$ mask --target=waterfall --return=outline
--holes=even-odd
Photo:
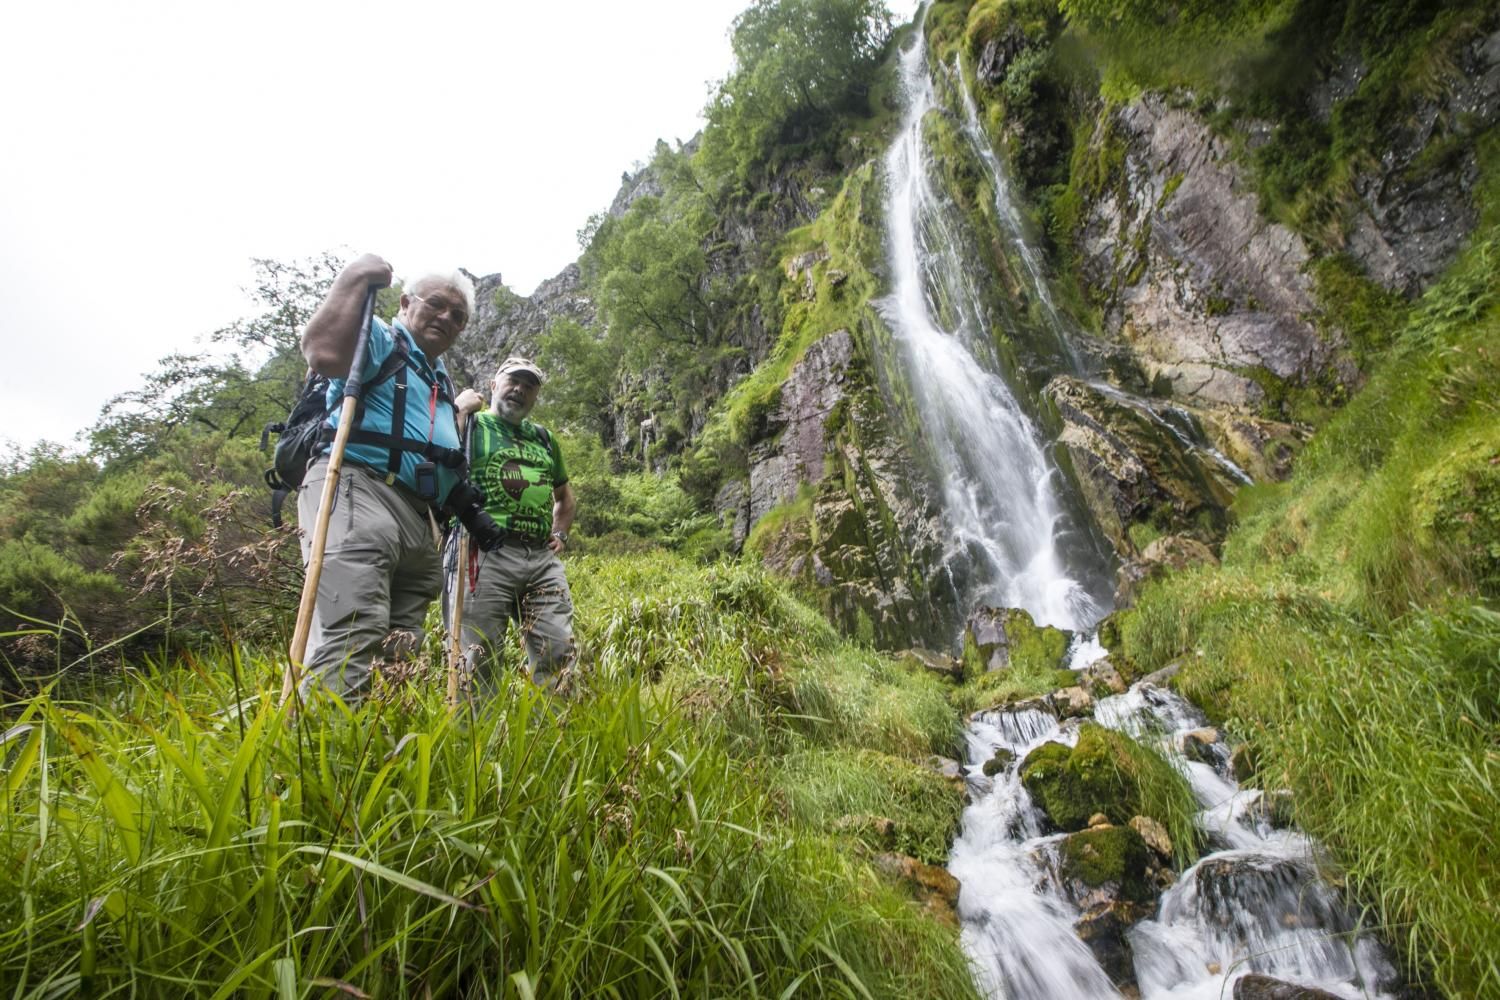
[[[922,122],[936,106],[920,23],[913,44],[901,54],[901,73],[907,104],[900,133],[886,155],[887,233],[892,292],[878,304],[901,366],[885,377],[908,388],[926,451],[939,475],[950,537],[943,560],[964,614],[982,604],[1024,608],[1039,622],[1084,632],[1109,609],[1101,555],[1069,518],[1062,477],[1015,389],[1024,380],[1004,370],[991,330],[979,277],[963,258],[963,221],[949,199],[934,188]],[[1314,845],[1296,833],[1273,829],[1251,808],[1258,793],[1237,790],[1223,760],[1218,768],[1181,757],[1171,735],[1204,724],[1193,708],[1166,691],[1142,685],[1098,704],[1097,722],[1158,740],[1200,798],[1199,824],[1222,850],[1203,859],[1165,893],[1156,916],[1129,931],[1136,977],[1145,1000],[1227,997],[1235,980],[1252,971],[1319,986],[1342,997],[1381,996],[1395,972],[1374,943],[1358,933],[1333,891],[1315,878]],[[1122,995],[1073,927],[1080,914],[1048,872],[1064,835],[1050,832],[1018,777],[1025,755],[1046,741],[1073,743],[1078,729],[1040,711],[985,712],[973,718],[967,735],[970,799],[948,866],[961,883],[958,907],[964,944],[982,992],[1009,1000],[1069,1000]],[[1070,328],[1052,300],[1039,254],[1027,236],[1018,203],[959,77],[964,103],[962,128],[992,178],[998,219],[1031,303],[1036,330],[1015,331],[1052,346],[1061,368],[1089,379],[1073,343]],[[1235,480],[1246,481],[1243,472],[1195,437],[1191,416],[1090,380],[1098,390],[1140,409]],[[1080,637],[1069,664],[1077,668],[1101,651],[1092,637]],[[1015,755],[993,778],[980,771],[1001,747]]]
[[[900,132],[884,160],[888,187],[887,234],[893,291],[877,304],[892,336],[901,366],[896,376],[910,389],[925,448],[941,479],[945,521],[950,531],[943,562],[964,614],[980,605],[1024,608],[1040,623],[1074,630],[1087,629],[1109,609],[1103,558],[1089,533],[1076,528],[1063,500],[1064,479],[1049,456],[1037,428],[1005,378],[975,275],[962,256],[961,220],[950,201],[933,187],[922,121],[936,103],[920,35],[900,57],[907,105]]]

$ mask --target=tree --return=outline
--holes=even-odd
[[[731,174],[742,181],[771,157],[776,147],[817,141],[843,110],[862,109],[891,28],[891,15],[881,0],[757,0],[734,21],[732,41],[736,69],[723,81],[705,111],[709,125],[704,134],[703,157],[715,174]]]
[[[227,354],[211,351],[173,353],[163,358],[141,387],[117,395],[107,402],[90,440],[94,454],[111,464],[133,464],[154,452],[169,436],[180,433],[208,433],[236,437],[258,435],[265,424],[285,416],[294,404],[307,369],[300,350],[301,331],[323,297],[342,264],[334,255],[326,253],[308,260],[288,263],[262,258],[254,258],[255,286],[246,290],[261,308],[255,315],[208,334],[209,343],[229,348]]]

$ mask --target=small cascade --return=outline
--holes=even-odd
[[[1144,683],[1097,704],[1094,721],[1158,746],[1188,778],[1202,808],[1197,822],[1218,849],[1199,860],[1162,896],[1156,916],[1137,925],[1128,934],[1142,1000],[1220,1000],[1232,994],[1234,981],[1253,972],[1355,998],[1388,998],[1397,973],[1376,942],[1359,932],[1333,889],[1317,878],[1315,845],[1296,831],[1274,828],[1257,804],[1260,792],[1239,789],[1229,777],[1228,757],[1221,750],[1205,754],[1212,762],[1189,759],[1179,751],[1184,735],[1206,725],[1192,705],[1170,692]],[[1019,767],[1029,752],[1047,741],[1075,743],[1077,727],[1035,710],[982,712],[972,720],[968,746],[971,797],[948,867],[962,884],[959,907],[964,924],[963,939],[976,968],[976,979],[987,995],[1015,1000],[1120,996],[1073,928],[1081,913],[1053,887],[1048,860],[1064,835],[1044,833],[1046,823],[1019,780]],[[980,769],[1001,749],[1015,754],[1003,771],[986,778]]]

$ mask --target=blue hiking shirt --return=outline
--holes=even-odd
[[[372,379],[382,363],[394,350],[396,335],[405,339],[409,353],[406,375],[405,428],[403,436],[456,450],[460,447],[454,406],[447,399],[438,399],[434,415],[432,387],[437,382],[436,373],[447,374],[442,359],[430,363],[405,326],[398,320],[389,326],[377,317],[372,321],[363,373],[365,379]],[[396,380],[399,374],[368,390],[364,398],[364,414],[357,428],[387,434],[392,425]],[[351,443],[346,448],[345,459],[371,468],[383,474],[387,472],[390,451],[378,445]],[[345,378],[330,379],[327,393],[328,425],[338,428]],[[426,458],[415,452],[402,452],[399,481],[416,492],[416,466]],[[458,471],[437,463],[438,502],[445,499],[458,480]]]

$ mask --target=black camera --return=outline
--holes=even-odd
[[[503,532],[485,509],[485,493],[479,486],[468,480],[460,480],[450,492],[443,508],[444,514],[457,518],[484,551],[492,551],[499,548],[503,541]]]

